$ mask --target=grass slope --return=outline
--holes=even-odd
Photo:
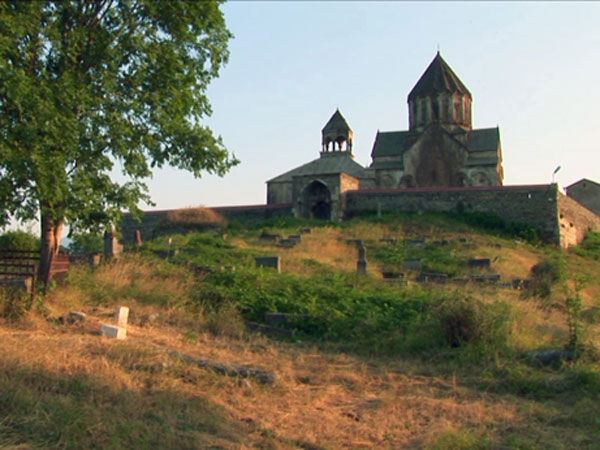
[[[600,369],[595,350],[600,332],[598,311],[600,262],[578,250],[565,254],[566,282],[551,282],[547,298],[532,297],[529,292],[478,284],[421,285],[415,282],[417,273],[402,269],[403,258],[421,258],[426,268],[459,277],[469,276],[468,257],[488,257],[504,281],[528,277],[534,264],[558,258],[558,250],[528,244],[501,233],[489,235],[453,218],[438,216],[402,216],[355,220],[339,225],[285,221],[248,229],[233,225],[221,235],[193,233],[173,236],[171,247],[165,236],[94,270],[83,266],[72,269],[66,284],[55,289],[48,301],[17,319],[16,301],[5,301],[0,336],[0,446],[59,448],[249,448],[595,448],[600,438]],[[564,347],[569,341],[567,298],[575,296],[575,276],[587,278],[576,317],[585,351],[581,358],[544,367],[533,365],[523,354],[531,349]],[[253,380],[225,377],[169,357],[173,350],[231,364],[246,364],[278,372],[278,382],[264,386]],[[285,324],[294,337],[277,339],[246,331],[244,320],[261,321],[265,311],[309,314]],[[110,323],[115,305],[131,306],[127,341],[112,341],[95,334],[101,323]],[[307,225],[313,228],[294,249],[285,249],[260,241],[261,232],[295,234]],[[355,277],[356,248],[345,241],[360,238],[365,242],[369,267],[367,277]],[[254,268],[254,256],[280,254],[283,273]],[[86,311],[88,318],[84,323],[67,324],[57,318],[75,309]],[[404,271],[408,285],[383,282],[381,271]],[[402,241],[424,236],[427,245],[414,247]],[[157,257],[170,249],[179,251],[166,259]],[[392,244],[380,241],[384,236],[398,239]],[[432,244],[445,239],[447,246]]]

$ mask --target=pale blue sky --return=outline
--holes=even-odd
[[[317,157],[320,149],[320,130],[338,106],[354,131],[356,161],[368,166],[376,130],[405,130],[408,126],[406,97],[440,47],[442,55],[473,94],[473,122],[476,129],[500,125],[506,184],[550,183],[553,168],[563,166],[555,180],[563,187],[584,177],[600,181],[600,148],[597,130],[600,126],[600,3],[578,3],[487,3],[315,2],[230,2],[223,6],[227,23],[236,38],[230,42],[231,60],[208,91],[215,112],[207,122],[242,162],[223,178],[207,176],[197,180],[187,173],[168,169],[156,173],[149,186],[157,209],[202,205],[210,206],[265,203],[266,180]]]

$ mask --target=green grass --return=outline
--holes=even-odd
[[[588,231],[583,242],[572,250],[574,253],[580,256],[598,261],[600,258],[600,232]]]

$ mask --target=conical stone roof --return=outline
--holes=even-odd
[[[409,102],[416,98],[421,97],[434,96],[440,93],[456,93],[466,95],[472,100],[470,92],[441,56],[439,51],[418,81],[409,94],[408,98]]]
[[[325,133],[333,131],[337,133],[351,131],[351,129],[347,122],[338,109],[337,108],[335,112],[321,131]]]

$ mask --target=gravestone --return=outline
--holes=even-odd
[[[117,256],[122,250],[122,245],[118,244],[118,239],[116,235],[116,231],[114,227],[104,233],[104,253],[105,257],[109,259]]]
[[[278,244],[279,247],[286,248],[293,248],[297,243],[297,241],[296,240],[286,239],[281,239]]]
[[[417,278],[416,280],[421,283],[437,283],[444,284],[447,282],[448,278],[447,274],[434,272],[422,272]]]
[[[485,274],[471,275],[471,279],[474,281],[479,282],[498,282],[500,279],[500,274],[494,274]]]
[[[358,248],[357,274],[366,274],[367,270],[366,252],[366,248],[362,245]],[[362,244],[362,240],[361,243]]]
[[[142,233],[140,229],[136,229],[135,231],[135,235],[134,237],[136,246],[142,246],[143,242],[142,237]]]
[[[288,323],[289,321],[293,321],[299,319],[305,320],[310,318],[310,315],[306,314],[277,313],[272,312],[264,314],[264,322],[269,325],[278,324]]]
[[[264,232],[258,238],[262,241],[271,242],[275,242],[279,241],[282,237],[281,235],[277,234],[271,234]]]
[[[22,277],[18,278],[0,278],[0,285],[16,290],[22,290],[28,293],[32,293],[32,279],[28,277]]]
[[[295,243],[300,243],[302,239],[301,236],[302,235],[297,234],[295,235],[289,235],[287,239],[290,240],[297,242]]]
[[[280,260],[279,256],[267,256],[263,257],[255,257],[255,261],[256,267],[261,267],[274,268],[279,274],[280,270]]]
[[[95,253],[90,255],[90,264],[94,267],[95,267],[99,266],[102,260],[103,255],[99,253]]]
[[[304,228],[300,230],[300,233],[303,234],[311,234],[311,228]]]
[[[422,268],[422,263],[420,259],[404,259],[403,263],[403,267],[410,270],[421,270]]]
[[[478,268],[487,268],[491,267],[491,262],[489,258],[473,258],[468,260],[468,265],[469,267]]]
[[[119,339],[121,340],[126,338],[126,329],[117,326],[102,324],[101,327],[101,334],[109,338]]]
[[[403,241],[410,247],[415,247],[425,245],[425,239],[423,238],[419,238],[415,239],[410,239]]]
[[[117,322],[117,326],[121,328],[126,328],[127,326],[129,314],[129,308],[125,306],[118,306],[115,313],[115,319]]]

